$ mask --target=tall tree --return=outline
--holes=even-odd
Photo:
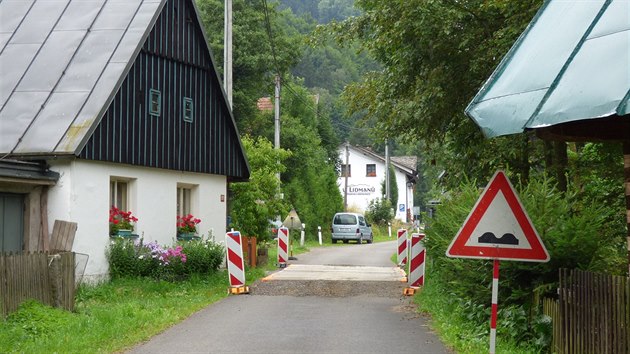
[[[383,137],[398,136],[409,141],[420,139],[439,154],[438,163],[447,162],[458,171],[478,171],[484,177],[497,167],[497,163],[488,163],[484,166],[473,166],[482,160],[491,162],[498,151],[502,155],[500,161],[508,161],[512,169],[519,169],[519,175],[527,178],[529,165],[523,166],[537,141],[523,141],[521,137],[506,137],[502,139],[485,140],[479,130],[463,113],[467,104],[539,8],[542,0],[510,1],[467,0],[461,1],[415,0],[395,0],[391,1],[359,0],[355,4],[364,11],[361,15],[319,30],[321,36],[327,31],[342,42],[349,43],[358,40],[382,66],[382,70],[371,72],[362,82],[347,86],[344,96],[352,112],[365,112],[364,120],[375,120],[375,130]],[[450,154],[444,155],[447,146]]]
[[[277,3],[258,0],[233,0],[233,102],[233,109],[238,128],[243,132],[255,132],[251,128],[257,126],[250,121],[256,117],[256,103],[259,97],[268,96],[273,92],[273,78],[276,73],[283,74],[288,73],[289,69],[295,65],[301,56],[303,39],[298,36],[289,36],[282,25],[281,18],[283,14],[277,11]],[[217,64],[222,72],[223,62],[223,24],[224,0],[197,0],[200,15],[208,36],[208,41],[213,51]],[[270,40],[269,31],[271,31],[273,42]]]

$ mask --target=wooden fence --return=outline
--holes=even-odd
[[[74,310],[75,286],[75,253],[65,252],[57,254],[40,253],[0,253],[0,315],[4,317],[16,310],[21,303],[32,298],[44,304],[65,309],[70,311]]]
[[[553,327],[552,352],[565,354],[582,353],[617,353],[624,354],[630,352],[630,283],[626,277],[599,274],[577,270],[560,269],[559,299],[543,299],[543,312],[552,318]]]

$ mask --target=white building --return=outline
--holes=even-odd
[[[0,251],[48,251],[48,241],[55,219],[76,222],[78,227],[71,251],[89,255],[85,274],[94,281],[107,277],[108,267],[105,253],[109,243],[109,212],[111,205],[133,213],[138,219],[133,233],[163,244],[172,244],[176,237],[176,217],[191,213],[202,222],[197,226],[200,236],[212,232],[220,241],[225,233],[227,182],[248,180],[250,171],[247,160],[193,0],[83,1],[0,1],[0,13],[12,15],[2,17],[3,35],[0,40],[0,206],[6,206],[0,214]]]
[[[386,172],[385,165],[385,157],[379,155],[368,149],[347,144],[342,144],[339,148],[339,158],[341,162],[341,171],[338,182],[342,196],[347,199],[347,209],[352,211],[365,212],[371,200],[383,198],[382,184],[385,179]],[[413,194],[413,189],[417,179],[416,164],[417,158],[405,156],[406,157],[391,157],[390,162],[394,170],[398,189],[398,201],[395,206],[395,218],[405,222],[412,222]]]

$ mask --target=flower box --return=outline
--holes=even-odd
[[[120,229],[114,234],[110,235],[110,238],[116,238],[131,239],[135,239],[139,237],[138,233],[137,235],[132,233],[133,230],[125,229]]]
[[[199,240],[202,238],[194,233],[178,233],[177,236],[177,240],[187,241],[194,240]]]

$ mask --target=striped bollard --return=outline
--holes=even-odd
[[[242,238],[240,232],[236,231],[226,233],[227,262],[227,266],[229,277],[230,288],[227,293],[236,294],[249,293],[249,288],[245,284],[245,272],[242,245]]]
[[[490,333],[490,347],[489,354],[495,354],[496,346],[496,326],[497,322],[498,302],[498,292],[499,272],[499,268],[500,264],[499,259],[494,259],[493,264],[493,271],[492,294],[491,312]]]
[[[399,266],[404,267],[407,263],[407,229],[399,229],[397,232],[397,262]]]
[[[285,268],[287,264],[288,256],[289,232],[288,228],[283,226],[278,229],[278,238],[277,236],[278,244],[278,250],[277,254],[278,258],[277,260],[279,268]]]
[[[406,295],[413,295],[419,287],[424,285],[425,267],[425,260],[426,250],[424,247],[423,240],[425,236],[424,234],[415,233],[411,235],[410,245],[410,254],[408,287],[404,289],[403,294]]]

